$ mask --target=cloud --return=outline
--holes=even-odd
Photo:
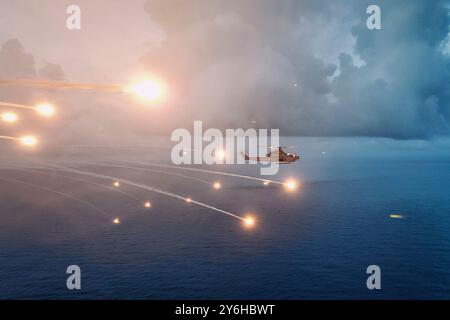
[[[32,118],[26,124],[55,142],[93,142],[94,139],[129,140],[146,139],[154,133],[168,134],[177,127],[191,128],[194,120],[203,120],[206,127],[233,128],[243,127],[280,128],[282,135],[317,136],[367,136],[403,139],[425,138],[450,134],[450,86],[448,81],[450,74],[448,1],[403,0],[395,1],[378,1],[382,14],[382,30],[367,30],[366,23],[368,1],[294,0],[251,0],[245,1],[189,0],[79,1],[82,14],[82,30],[69,32],[65,27],[67,1],[58,2],[43,0],[38,3],[20,0],[0,4],[4,16],[0,23],[0,77],[16,77],[33,76],[50,79],[66,78],[77,81],[128,82],[136,70],[144,69],[166,80],[169,86],[169,103],[157,109],[143,108],[127,96],[107,93],[39,90],[0,87],[1,98],[26,103],[48,98],[62,107],[60,118],[52,123],[38,124]]]
[[[166,1],[148,0],[146,7],[148,13],[166,33],[166,39],[157,50],[152,50],[142,60],[150,70],[166,76],[174,87],[177,100],[176,110],[186,109],[186,115],[179,124],[186,124],[194,119],[202,119],[215,126],[228,127],[250,126],[253,119],[260,127],[280,127],[282,134],[330,136],[377,136],[397,138],[418,138],[449,133],[450,58],[445,55],[441,43],[448,37],[449,15],[445,5],[449,1],[378,1],[382,11],[382,30],[367,30],[366,25],[366,8],[371,3],[358,1],[244,1]]]

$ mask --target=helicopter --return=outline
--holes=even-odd
[[[293,146],[289,146],[291,147],[275,147],[277,148],[269,147],[273,150],[267,153],[266,156],[262,157],[251,157],[247,154],[246,153],[242,153],[242,155],[246,161],[269,162],[276,162],[282,164],[290,164],[300,159],[300,156],[294,153],[289,153],[282,149],[285,148],[293,148]]]

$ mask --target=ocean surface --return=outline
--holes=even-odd
[[[447,146],[365,139],[310,140],[290,139],[303,159],[295,164],[281,166],[279,175],[269,178],[282,181],[289,177],[296,177],[302,183],[296,192],[286,192],[282,186],[239,178],[158,168],[209,182],[220,181],[223,188],[215,191],[208,183],[162,173],[75,163],[79,161],[106,163],[122,160],[133,162],[163,162],[168,159],[154,159],[155,150],[118,148],[59,154],[37,159],[43,163],[65,163],[84,170],[138,182],[197,200],[238,215],[253,214],[257,220],[254,229],[245,228],[240,220],[194,204],[123,184],[120,189],[138,199],[87,182],[65,179],[46,171],[20,170],[7,166],[25,164],[24,158],[1,158],[0,181],[0,299],[450,299],[450,157]],[[254,176],[260,175],[258,165],[216,166],[195,167]],[[378,265],[381,269],[381,290],[368,290],[366,285],[368,265]],[[81,290],[68,290],[66,269],[70,264],[81,267]],[[110,186],[113,181],[77,176],[83,179]],[[152,201],[152,208],[147,210],[142,207],[146,199]],[[86,202],[81,202],[46,189],[73,196]],[[41,188],[21,184],[12,180],[26,181]],[[120,217],[121,224],[112,224],[113,217]],[[391,214],[401,215],[403,219],[392,219]],[[68,176],[77,177],[74,173],[63,173]]]

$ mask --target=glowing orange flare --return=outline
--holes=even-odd
[[[221,161],[222,161],[226,159],[226,152],[223,150],[218,150],[216,151],[215,152],[215,156],[216,160]]]
[[[165,87],[160,81],[153,79],[148,79],[134,84],[127,90],[134,93],[145,100],[155,102],[162,100],[165,93]]]
[[[120,220],[117,216],[113,221],[114,224],[120,224]]]
[[[270,184],[270,181],[265,181],[262,183],[266,186]]]
[[[54,106],[48,103],[41,103],[43,104],[38,104],[35,108],[36,112],[37,112],[41,115],[47,117],[51,117],[54,115],[55,111],[55,110]]]
[[[192,201],[193,200],[189,197],[184,200],[188,203],[191,203]]]
[[[149,201],[145,203],[144,206],[146,208],[151,208],[152,206],[151,202]]]
[[[298,187],[298,183],[294,180],[289,180],[285,182],[284,185],[286,189],[286,190],[291,191],[295,191]]]
[[[19,139],[21,143],[22,144],[28,147],[32,147],[36,145],[38,142],[37,138],[33,136],[26,136],[19,138]]]
[[[221,188],[221,186],[220,182],[214,182],[213,186],[214,190],[215,188],[216,190]]]
[[[256,223],[256,219],[252,216],[248,216],[244,218],[244,225],[246,228],[250,228],[254,227],[254,226]]]
[[[115,181],[113,184],[114,187],[120,187],[120,182],[119,181]]]
[[[14,123],[18,120],[18,116],[14,113],[10,112],[5,112],[1,114],[1,117],[2,121],[9,123]]]

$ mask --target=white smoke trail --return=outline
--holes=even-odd
[[[18,140],[20,139],[16,137],[8,136],[0,135],[0,139],[11,140]]]
[[[172,165],[162,164],[147,162],[135,162],[121,161],[119,162],[137,165],[150,166],[165,168],[175,169],[188,171],[206,173],[210,174],[227,176],[232,177],[240,178],[257,181],[264,182],[268,182],[276,184],[285,185],[285,183],[275,180],[265,179],[249,176],[218,171],[202,169],[194,168],[190,168],[179,166]]]
[[[38,185],[20,180],[7,178],[0,178],[1,181],[10,182],[16,183],[28,186],[32,188],[43,190],[49,192],[74,200],[87,206],[95,210],[105,216],[109,216],[109,214],[104,211],[93,204],[87,201],[81,199],[72,195],[59,191],[49,188]]]
[[[41,171],[38,169],[18,169],[18,170],[34,172],[41,174],[53,175],[57,177],[60,177],[66,179],[82,182],[91,185],[110,190],[114,190],[113,191],[124,195],[134,200],[139,201],[140,201],[140,199],[130,193],[121,190],[117,188],[111,187],[98,183],[84,179],[68,176],[53,172],[46,172]],[[42,169],[40,170],[44,170],[46,169]]]
[[[58,89],[67,89],[90,90],[104,91],[115,92],[124,92],[125,89],[124,86],[116,84],[108,84],[86,83],[75,82],[59,81],[44,80],[28,79],[0,79],[0,85],[18,86],[31,87],[43,88]]]
[[[124,184],[132,186],[164,195],[181,200],[186,201],[188,198],[182,196],[174,193],[170,192],[154,187],[142,184],[137,183],[132,181],[111,176],[85,171],[75,169],[61,166],[55,166],[52,168],[63,170],[67,172],[77,173],[77,174],[100,178],[110,180],[117,180]],[[207,208],[226,215],[243,221],[247,221],[243,217],[201,202],[193,200],[190,200],[190,203],[192,203],[202,207]]]
[[[20,104],[12,103],[8,102],[0,101],[0,106],[16,108],[27,109],[31,110],[35,110],[36,108],[32,106]]]
[[[209,181],[181,174],[178,174],[161,170],[152,169],[129,166],[112,164],[107,164],[91,162],[77,162],[77,164],[90,165],[105,167],[120,168],[135,170],[146,172],[151,172],[164,174],[179,177],[206,184],[210,185],[213,184]]]

